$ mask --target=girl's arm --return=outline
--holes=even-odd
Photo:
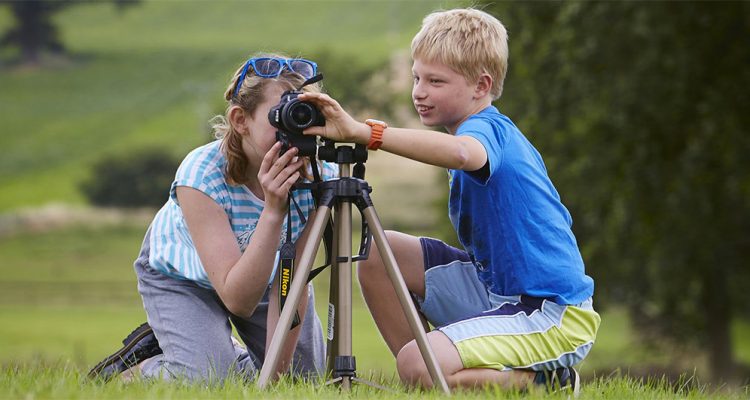
[[[293,161],[297,149],[291,149],[279,157],[280,144],[277,143],[264,157],[258,177],[264,192],[265,205],[244,254],[240,249],[225,212],[217,203],[200,191],[187,187],[177,187],[177,196],[192,239],[202,263],[214,288],[229,311],[238,316],[249,316],[255,310],[265,291],[274,266],[275,253],[278,247],[282,224],[286,215],[286,201],[289,188],[299,177],[298,171],[302,164],[301,160]]]

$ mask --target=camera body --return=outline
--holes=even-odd
[[[278,104],[272,107],[269,112],[268,118],[271,125],[277,128],[276,139],[282,143],[282,153],[292,147],[299,148],[299,156],[315,156],[317,148],[317,140],[316,136],[306,136],[302,133],[304,129],[313,126],[321,126],[325,125],[325,119],[322,113],[311,103],[302,101],[297,98],[304,92],[297,90],[290,90],[283,93]]]

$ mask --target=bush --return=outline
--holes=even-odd
[[[101,206],[133,208],[142,207],[161,207],[167,199],[170,186],[180,162],[165,151],[160,149],[145,149],[133,153],[102,159],[94,164],[91,178],[81,185],[82,192],[91,204]]]

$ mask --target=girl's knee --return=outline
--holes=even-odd
[[[238,365],[239,358],[232,347],[223,351],[213,347],[212,351],[188,351],[176,352],[168,351],[159,361],[150,366],[148,374],[168,380],[175,379],[183,379],[192,382],[221,382],[231,374],[238,371],[242,366]]]

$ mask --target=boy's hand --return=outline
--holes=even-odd
[[[313,103],[323,114],[326,120],[326,125],[311,127],[303,131],[305,135],[318,135],[335,141],[365,144],[369,143],[370,133],[370,127],[362,122],[358,122],[345,111],[336,100],[325,94],[319,93],[304,93],[299,96],[299,100]]]

